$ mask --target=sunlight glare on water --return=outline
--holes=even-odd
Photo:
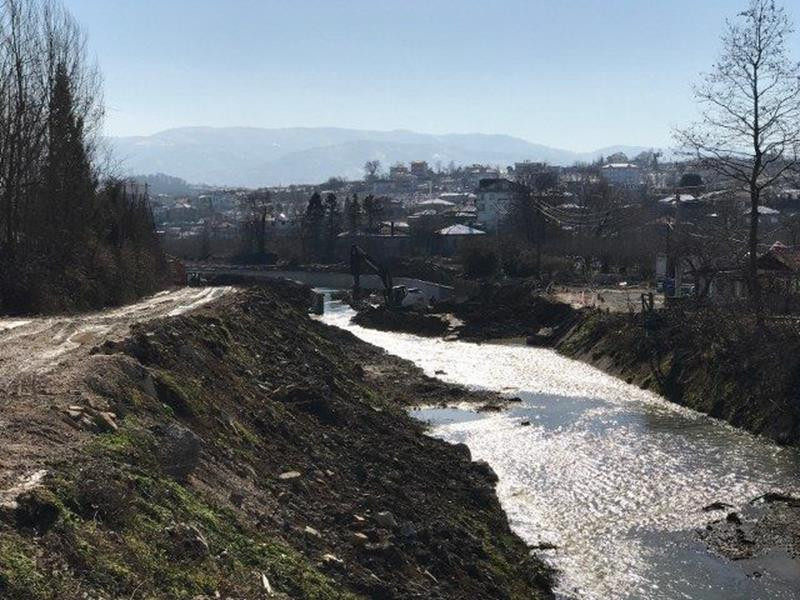
[[[415,416],[432,422],[431,434],[449,441],[467,443],[475,460],[489,461],[499,477],[497,492],[515,531],[529,544],[548,543],[558,547],[542,554],[561,571],[560,593],[567,598],[609,599],[796,599],[798,592],[767,572],[758,580],[750,579],[733,563],[711,556],[692,532],[725,513],[704,513],[701,508],[718,500],[737,506],[769,491],[800,495],[800,458],[796,450],[783,449],[613,378],[588,365],[561,357],[553,351],[516,346],[454,342],[365,329],[349,323],[353,311],[337,302],[328,302],[323,322],[349,330],[364,340],[417,364],[429,374],[453,383],[501,391],[522,398],[522,403],[503,413],[464,418],[450,408],[416,411]]]

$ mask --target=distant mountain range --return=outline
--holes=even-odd
[[[648,147],[616,146],[580,153],[539,145],[509,135],[467,134],[431,135],[402,130],[390,131],[375,131],[335,128],[294,128],[272,129],[237,127],[228,128],[190,127],[165,130],[150,136],[120,137],[109,139],[125,172],[131,174],[167,173],[193,183],[250,187],[297,183],[320,183],[333,176],[355,179],[363,177],[363,165],[367,160],[379,159],[385,170],[397,161],[425,160],[434,168],[438,163],[445,167],[452,162],[458,165],[478,163],[506,166],[518,161],[528,160],[564,166],[580,161],[591,161],[621,151],[632,157]]]

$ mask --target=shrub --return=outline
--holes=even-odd
[[[461,257],[464,273],[467,278],[473,278],[489,277],[496,273],[499,261],[495,250],[484,244],[471,244],[464,247]]]

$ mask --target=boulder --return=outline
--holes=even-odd
[[[387,530],[394,530],[397,526],[397,522],[395,518],[391,512],[383,511],[378,513],[374,516],[374,520],[377,526]]]
[[[177,423],[171,423],[164,427],[157,429],[156,434],[159,439],[158,450],[158,459],[164,471],[172,477],[183,482],[198,466],[201,454],[201,439],[189,429]]]
[[[172,539],[178,553],[178,558],[193,559],[205,558],[210,552],[208,543],[204,536],[196,526],[184,523],[179,523],[166,529]]]

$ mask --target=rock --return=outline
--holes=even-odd
[[[301,473],[297,471],[288,471],[280,474],[278,477],[281,480],[290,480],[295,479],[301,477]]]
[[[395,529],[397,526],[397,522],[395,518],[391,512],[383,511],[376,514],[373,519],[378,526],[384,529],[391,530]]]
[[[185,558],[194,559],[203,558],[209,555],[209,546],[205,538],[196,526],[183,523],[179,523],[167,529],[176,546],[179,553],[178,558]]]
[[[159,436],[158,453],[159,462],[166,473],[177,480],[183,481],[196,469],[199,464],[201,452],[201,439],[189,429],[177,423],[171,423],[155,433]]]
[[[314,528],[307,525],[304,529],[304,533],[310,536],[318,538],[321,538],[322,536],[320,532]]]
[[[327,564],[334,564],[339,565],[343,564],[343,560],[339,558],[332,554],[324,554],[322,557],[323,562]]]
[[[261,581],[262,587],[265,591],[270,598],[273,594],[273,590],[269,581],[268,577],[263,573],[261,573]]]
[[[524,427],[530,426],[531,424],[529,420],[524,420],[520,422],[520,425]]]
[[[351,533],[350,539],[351,543],[357,546],[361,546],[365,545],[369,542],[369,538],[364,534],[359,532]]]
[[[115,420],[116,416],[115,413],[102,411],[98,411],[93,414],[94,423],[97,430],[102,433],[108,433],[117,431],[119,428]]]
[[[726,517],[726,521],[733,524],[740,525],[742,522],[740,517],[739,516],[736,512],[730,512]]]
[[[751,501],[752,504],[764,503],[769,504],[779,502],[787,504],[791,506],[800,506],[800,498],[795,497],[779,493],[769,492]]]
[[[558,548],[555,544],[548,542],[540,542],[540,543],[528,546],[533,550],[553,550]]]

